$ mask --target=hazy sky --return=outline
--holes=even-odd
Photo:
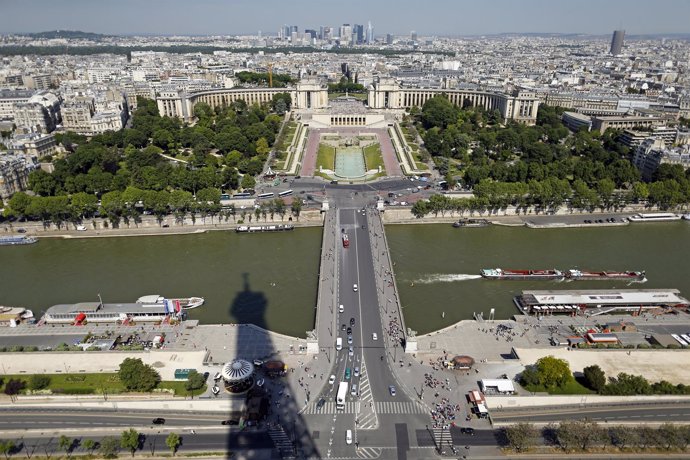
[[[414,29],[421,35],[470,35],[512,32],[541,32],[607,34],[618,28],[626,29],[628,34],[673,33],[690,33],[690,0],[374,0],[0,0],[0,33],[31,32],[59,29],[78,30],[111,34],[246,34],[260,31],[274,35],[282,24],[298,25],[300,31],[322,25],[338,26],[343,23],[372,23],[377,35],[388,33],[407,34]]]

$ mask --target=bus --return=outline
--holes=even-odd
[[[287,190],[285,191],[281,192],[277,195],[280,197],[283,197],[288,196],[293,194],[293,190]]]
[[[347,382],[340,382],[338,388],[336,399],[336,409],[341,410],[345,410],[345,404],[346,398],[348,391],[349,386]]]
[[[258,195],[257,196],[258,199],[263,199],[270,198],[274,197],[275,194],[271,192],[267,192],[269,193],[262,193]]]
[[[251,194],[247,192],[241,192],[233,195],[233,198],[247,198],[251,197]]]

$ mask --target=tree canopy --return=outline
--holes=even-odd
[[[134,391],[141,391],[146,392],[150,391],[157,386],[160,381],[160,376],[157,371],[150,366],[143,363],[141,359],[137,358],[126,358],[119,366],[118,376],[127,390]]]

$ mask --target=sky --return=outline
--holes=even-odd
[[[325,25],[336,27],[344,23],[366,24],[371,21],[376,34],[408,35],[413,29],[420,35],[449,35],[453,36],[507,33],[575,33],[608,35],[615,29],[625,29],[628,35],[690,33],[690,0],[405,0],[0,0],[0,34],[43,31],[59,29],[112,34],[227,35],[256,34],[260,29],[264,34],[275,35],[282,24],[297,25],[300,31]]]

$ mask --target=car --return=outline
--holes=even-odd
[[[347,445],[351,445],[353,441],[353,439],[352,430],[348,430],[350,429],[346,430],[346,443]]]
[[[206,381],[207,380],[210,374],[209,372],[205,372],[203,373],[204,381]]]
[[[391,396],[396,396],[396,390],[395,386],[391,385],[389,387],[389,392]]]
[[[217,372],[214,376],[214,380],[216,381],[221,379],[222,375],[220,372]]]
[[[354,350],[352,346],[350,346],[348,352],[349,356],[354,356]]]
[[[345,369],[344,378],[345,380],[349,380],[351,377],[351,370],[349,367]]]
[[[230,419],[226,420],[224,420],[220,423],[223,425],[239,425],[239,421]]]
[[[26,229],[22,228],[18,228],[16,231],[19,233],[26,233],[27,231]]]
[[[353,384],[351,388],[351,396],[356,396],[357,394],[357,384]]]
[[[378,338],[377,333],[372,333],[372,338],[375,342]]]
[[[460,429],[461,433],[465,434],[474,435],[475,433],[475,432],[474,428],[468,427],[463,427]]]
[[[358,291],[358,287],[357,284],[353,284],[353,291],[356,292]]]
[[[343,313],[344,311],[344,307],[341,303],[339,306],[339,313]]]
[[[354,370],[354,375],[355,377],[359,377],[360,373],[360,369],[359,367],[355,367]]]
[[[352,333],[352,327],[347,327],[347,331],[346,331],[348,335],[351,335]]]
[[[364,229],[367,227],[364,225],[362,225],[361,228]]]
[[[161,225],[163,226],[161,227],[165,228],[169,228],[169,224],[165,223]]]
[[[262,377],[261,379],[258,379],[257,383],[256,381],[256,385],[259,387],[262,387],[264,385],[265,381]]]
[[[355,324],[355,318],[353,317],[351,318],[350,319],[350,326],[354,326]]]
[[[348,345],[352,345],[353,341],[351,334],[350,336],[349,334],[347,339]]]
[[[77,225],[76,228],[77,231],[86,231],[87,229],[85,225]]]
[[[259,367],[261,367],[263,365],[263,361],[258,359],[254,359],[253,362],[254,366]]]
[[[165,424],[165,420],[166,419],[158,417],[160,418],[154,418],[152,421],[153,424],[157,425],[161,425]]]
[[[334,385],[335,379],[336,381],[336,377],[335,375],[331,375],[329,378],[328,382],[330,385]]]
[[[341,327],[341,331],[345,331],[346,329],[346,324],[342,324]]]
[[[335,185],[339,184],[338,183],[338,180],[332,180],[330,183],[330,184]]]
[[[326,401],[324,398],[320,398],[317,403],[316,406],[317,409],[320,409],[325,405]]]

